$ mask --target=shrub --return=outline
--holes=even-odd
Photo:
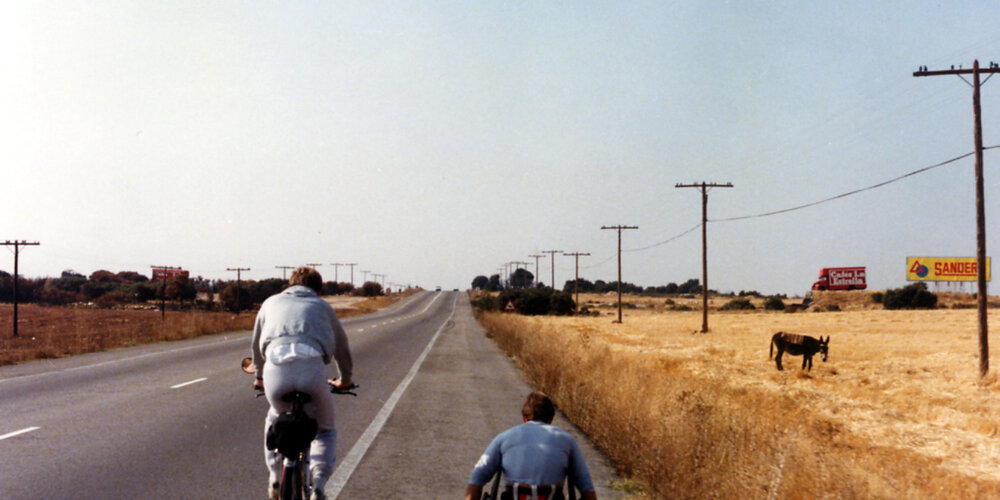
[[[767,310],[784,310],[786,306],[781,298],[777,296],[770,296],[765,302],[763,307]]]
[[[383,295],[381,286],[379,283],[371,281],[366,281],[362,286],[361,291],[361,295],[365,297],[374,297]]]
[[[749,300],[744,298],[738,298],[731,300],[721,307],[720,310],[751,310],[756,309]]]
[[[497,300],[497,305],[500,309],[509,302],[513,302],[516,312],[526,315],[545,315],[549,314],[562,315],[570,315],[575,307],[571,293],[561,292],[546,287],[544,288],[520,289],[506,290],[500,293]]]
[[[483,312],[488,312],[497,311],[499,308],[496,297],[491,296],[487,294],[485,294],[475,299],[472,303],[473,307],[478,311]]]
[[[879,304],[883,303],[884,298],[884,294],[881,292],[875,292],[871,294],[871,298],[873,303]]]
[[[119,290],[115,290],[104,294],[96,298],[94,301],[99,307],[109,307],[129,303],[134,301],[134,295]]]
[[[938,298],[934,293],[928,291],[925,282],[918,282],[899,289],[886,290],[882,302],[885,309],[931,309],[936,307]]]

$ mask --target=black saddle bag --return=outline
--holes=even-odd
[[[268,430],[266,436],[266,445],[269,450],[278,450],[283,456],[293,457],[309,448],[310,444],[316,436],[318,427],[316,420],[301,412],[289,412],[280,413],[279,416]]]

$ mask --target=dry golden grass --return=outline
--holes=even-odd
[[[45,307],[32,304],[19,305],[19,337],[12,337],[13,310],[12,304],[0,304],[0,365],[19,363],[39,359],[63,357],[115,348],[182,339],[211,334],[252,329],[256,312],[231,313],[194,311],[167,311],[163,320],[159,310],[130,309],[105,309],[62,307]],[[339,317],[343,318],[371,313],[389,305],[413,292],[362,299],[344,308],[334,307]]]
[[[625,310],[624,324],[612,324],[612,317],[530,317],[496,314],[481,315],[481,320],[501,346],[512,353],[541,389],[551,393],[565,412],[603,447],[626,475],[646,481],[653,496],[667,498],[1000,498],[1000,384],[995,373],[980,381],[975,310],[885,311],[866,304],[861,293],[861,300],[844,301],[841,312],[782,312],[711,313],[709,334],[692,334],[701,328],[702,312],[666,312],[656,307]],[[811,374],[800,371],[801,357],[785,357],[782,373],[768,357],[770,338],[777,330],[831,337],[829,362],[823,363],[816,356]],[[989,311],[994,324],[1000,311]]]

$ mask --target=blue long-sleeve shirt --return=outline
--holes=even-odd
[[[502,465],[504,482],[543,485],[559,485],[568,474],[572,462],[573,483],[582,492],[595,492],[589,472],[576,441],[566,432],[554,426],[536,421],[531,421],[512,428],[500,434],[492,441],[478,461],[472,473],[469,483],[480,486],[486,484]]]

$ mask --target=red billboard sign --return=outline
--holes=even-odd
[[[175,278],[179,276],[189,277],[189,272],[179,268],[153,268],[151,281],[155,281],[161,279],[167,280]]]

